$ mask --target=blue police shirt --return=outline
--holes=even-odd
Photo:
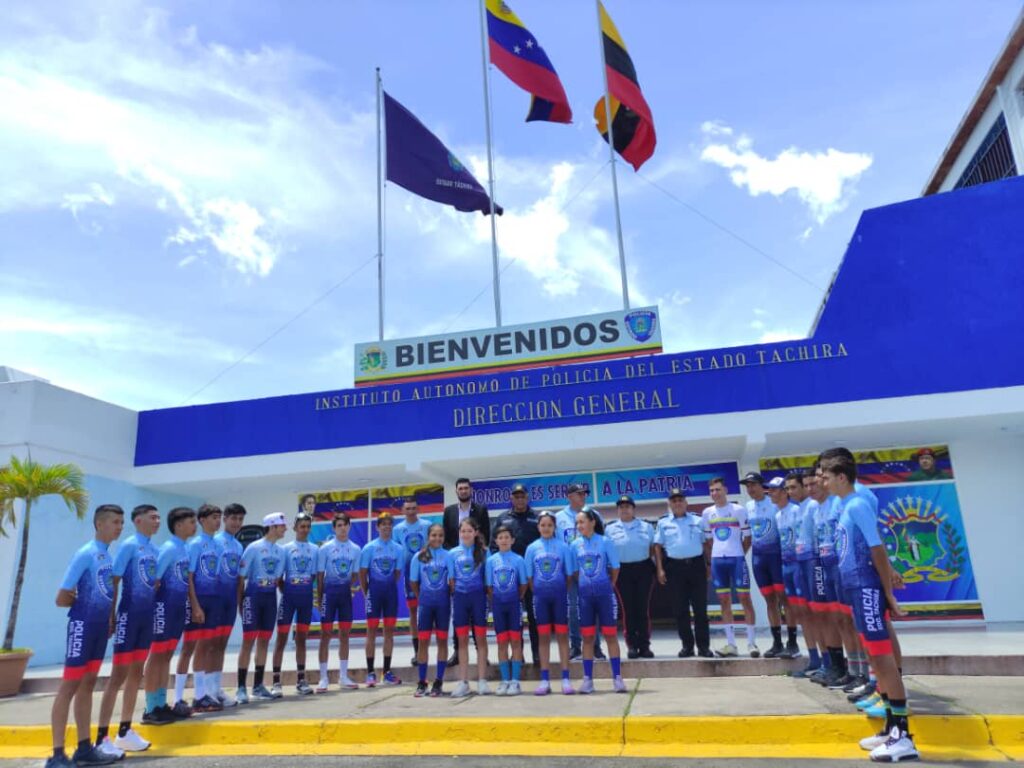
[[[608,568],[618,569],[621,565],[614,547],[609,540],[600,534],[595,533],[590,537],[578,536],[571,545],[577,568],[580,595],[604,595],[612,592],[612,584]]]
[[[779,532],[776,517],[776,507],[767,496],[758,501],[750,500],[746,505],[752,537],[752,550],[758,554],[776,554],[780,552],[780,546]]]
[[[367,570],[369,586],[374,589],[388,586],[395,583],[395,574],[402,572],[404,561],[404,547],[393,539],[385,540],[378,537],[369,542],[361,551],[360,568]]]
[[[114,559],[112,576],[122,579],[122,588],[119,606],[119,611],[135,614],[152,612],[156,588],[158,551],[149,538],[140,533],[136,532],[121,543]]]
[[[631,563],[642,562],[650,559],[650,549],[654,539],[654,529],[648,522],[635,517],[631,522],[627,523],[620,520],[613,521],[606,526],[604,536],[610,540],[615,548],[621,563]]]
[[[677,517],[671,514],[658,519],[654,542],[663,548],[665,555],[674,559],[687,559],[703,555],[705,536],[705,530],[702,517],[691,513]]]
[[[836,545],[843,588],[858,587],[881,587],[881,581],[873,562],[870,549],[882,544],[877,525],[877,518],[868,501],[860,494],[853,492],[840,500],[840,513],[837,528]]]
[[[325,593],[335,593],[347,591],[351,591],[352,580],[357,576],[360,568],[361,548],[349,540],[343,542],[335,538],[322,545],[317,554],[317,571],[322,574],[322,588]]]
[[[569,544],[578,536],[576,525],[576,514],[578,513],[567,506],[556,513],[555,517],[556,527],[556,536],[560,536],[564,543]],[[597,510],[589,506],[584,506],[583,510],[591,509],[603,525],[604,521],[603,518]]]
[[[573,551],[562,541],[554,536],[549,539],[541,538],[530,544],[526,551],[527,578],[532,579],[532,588],[535,595],[549,596],[565,595],[567,588],[566,579],[577,571]]]
[[[109,552],[109,545],[94,539],[80,548],[73,557],[65,573],[60,588],[66,590],[77,590],[77,596],[68,613],[68,618],[96,624],[109,622],[113,600],[113,562]]]
[[[240,565],[239,574],[246,579],[245,592],[249,594],[260,592],[274,592],[277,587],[277,583],[284,573],[285,563],[284,553],[281,547],[265,538],[261,538],[245,549]]]
[[[450,600],[450,582],[454,577],[451,558],[447,550],[440,548],[432,548],[428,550],[429,560],[425,563],[421,561],[418,555],[411,561],[409,576],[411,582],[419,584],[419,601],[421,606],[446,606]]]
[[[519,603],[519,587],[527,585],[527,577],[525,560],[516,553],[511,551],[494,553],[487,559],[485,573],[486,585],[492,589],[492,598],[495,604]]]

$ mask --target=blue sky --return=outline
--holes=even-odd
[[[63,386],[138,409],[346,387],[352,382],[352,343],[376,338],[374,66],[381,65],[386,86],[485,180],[479,17],[476,0],[305,2],[13,2],[0,15],[0,361]],[[638,175],[620,163],[621,200],[632,301],[661,306],[665,348],[678,351],[805,336],[861,210],[917,196],[1022,6],[1011,0],[816,2],[608,0],[607,7],[627,44],[656,123],[659,148]],[[523,123],[529,98],[497,72],[492,73],[497,198],[508,213],[498,221],[504,320],[509,324],[616,309],[621,303],[606,151],[589,117],[602,85],[594,6],[590,0],[518,0],[509,3],[545,48],[564,83],[577,120],[572,126]],[[456,212],[388,187],[386,334],[397,337],[492,326],[490,230],[484,216]],[[344,284],[196,396],[195,392],[348,275]],[[795,276],[701,218],[685,202],[801,275]]]

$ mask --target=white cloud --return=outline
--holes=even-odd
[[[320,234],[327,217],[336,227],[366,216],[373,204],[362,192],[372,180],[373,115],[311,98],[304,83],[325,65],[291,50],[266,48],[246,52],[203,40],[194,28],[174,28],[166,14],[126,0],[57,15],[23,11],[0,37],[0,142],[0,176],[13,181],[0,188],[0,211],[61,206],[77,218],[86,205],[120,206],[157,211],[168,219],[165,244],[185,251],[181,264],[214,254],[241,274],[266,276],[299,234]]]
[[[784,341],[803,339],[807,336],[805,334],[786,329],[777,329],[764,331],[759,338],[759,343],[772,343]]]
[[[767,193],[778,198],[793,191],[809,209],[819,225],[823,224],[828,218],[847,206],[854,182],[871,166],[873,159],[870,154],[846,152],[832,148],[823,151],[809,152],[791,146],[770,159],[754,151],[752,138],[741,134],[729,143],[714,141],[724,136],[732,136],[732,129],[720,123],[703,123],[702,129],[709,142],[702,151],[701,160],[730,170],[730,179],[736,187],[745,188],[754,197]]]

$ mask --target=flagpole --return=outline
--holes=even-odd
[[[602,70],[604,78],[604,97],[612,182],[621,281],[623,302],[623,308],[627,311],[630,307],[624,247],[619,200],[613,130],[607,67],[604,44],[604,37],[601,22],[601,0],[596,0],[599,42],[602,60]]]
[[[379,341],[383,341],[384,337],[384,262],[383,231],[383,175],[382,128],[381,104],[382,82],[379,68],[377,66],[375,77],[377,131],[377,238],[378,248],[377,252],[378,270],[378,335]]]
[[[488,40],[486,24],[486,15],[485,0],[480,1],[481,46],[483,77],[488,169],[488,179],[490,203],[490,219],[492,252],[493,290],[496,328],[502,326],[500,294],[500,284],[498,252],[496,233],[492,138],[490,98]]]

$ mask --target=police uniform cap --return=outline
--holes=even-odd
[[[623,495],[617,500],[617,505],[629,505],[634,507],[636,506],[634,500],[631,496],[627,495]]]
[[[672,488],[669,493],[668,498],[670,499],[679,497],[684,498],[686,497],[685,493],[681,489],[677,488]]]
[[[522,493],[523,495],[527,493],[526,487],[522,484],[517,484],[512,487],[511,494],[513,495]]]

